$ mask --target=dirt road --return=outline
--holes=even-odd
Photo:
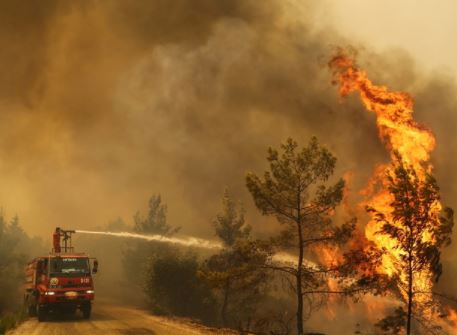
[[[94,305],[91,320],[85,320],[78,314],[74,316],[56,316],[45,322],[38,322],[36,318],[32,318],[23,323],[16,329],[8,333],[8,335],[198,335],[214,335],[216,334],[233,335],[233,332],[216,330],[196,325],[189,322],[164,318],[151,315],[145,311],[139,309],[128,307],[122,307],[106,303],[98,303]]]

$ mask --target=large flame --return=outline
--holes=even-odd
[[[355,62],[354,58],[343,50],[339,50],[329,63],[334,75],[334,83],[339,85],[339,93],[343,98],[352,92],[358,93],[363,104],[367,110],[375,113],[379,135],[393,161],[395,155],[399,154],[405,164],[412,166],[420,178],[425,178],[425,171],[429,172],[433,169],[430,160],[430,154],[435,147],[436,141],[431,131],[416,122],[413,118],[413,99],[408,93],[391,91],[385,86],[379,86],[372,83],[368,78],[367,73],[359,68]],[[400,251],[396,248],[396,241],[385,235],[379,233],[381,227],[372,217],[365,230],[366,238],[387,251],[383,256],[382,263],[378,270],[381,273],[391,276],[397,275],[405,283],[407,279],[405,274],[394,265],[400,256]],[[372,207],[390,217],[392,196],[388,191],[386,174],[389,164],[384,164],[376,167],[372,178],[364,193],[365,199],[363,204]],[[415,290],[430,293],[422,295],[420,299],[431,299],[433,282],[431,271],[425,270],[420,273],[415,273]],[[437,201],[431,210],[433,215],[439,215],[442,205]],[[431,237],[424,234],[423,239],[427,240]]]
[[[365,107],[376,114],[377,120],[376,120],[381,140],[385,143],[392,156],[395,150],[400,154],[405,163],[413,165],[416,168],[422,167],[423,163],[428,162],[431,152],[435,146],[435,139],[433,135],[429,130],[415,122],[413,118],[413,101],[410,95],[406,93],[389,91],[387,87],[374,85],[368,78],[366,72],[359,69],[355,63],[354,59],[350,57],[341,50],[329,63],[334,72],[336,83],[340,84],[339,92],[342,96],[346,96],[352,92],[358,92]]]

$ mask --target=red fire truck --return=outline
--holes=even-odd
[[[94,285],[92,275],[98,272],[98,263],[96,259],[92,259],[93,263],[91,267],[89,256],[83,253],[75,253],[71,240],[72,235],[75,231],[56,228],[53,237],[53,250],[49,255],[36,258],[29,262],[26,268],[26,277],[24,299],[25,306],[30,316],[37,316],[40,322],[45,320],[50,313],[61,311],[65,311],[74,313],[77,309],[81,310],[84,318],[88,319],[91,315],[92,302],[94,299]]]

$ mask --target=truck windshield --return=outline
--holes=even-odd
[[[57,257],[50,259],[50,273],[56,275],[70,275],[75,274],[77,275],[90,273],[88,258]]]

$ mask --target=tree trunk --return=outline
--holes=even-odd
[[[303,335],[304,332],[303,327],[303,299],[302,292],[301,277],[302,276],[297,274],[297,334],[299,335]]]
[[[298,227],[299,243],[298,247],[299,249],[299,254],[297,268],[296,284],[297,302],[297,334],[300,335],[304,334],[303,325],[303,304],[302,281],[302,266],[304,254],[303,245],[302,228],[300,223],[298,223]]]
[[[229,279],[227,279],[224,289],[224,298],[221,310],[221,317],[223,325],[225,328],[227,325],[227,318],[226,313],[227,315],[227,309],[229,297],[230,283]]]
[[[413,294],[413,279],[412,260],[412,256],[410,252],[408,263],[408,303],[407,320],[406,335],[410,335],[411,333],[411,324],[412,314]]]

